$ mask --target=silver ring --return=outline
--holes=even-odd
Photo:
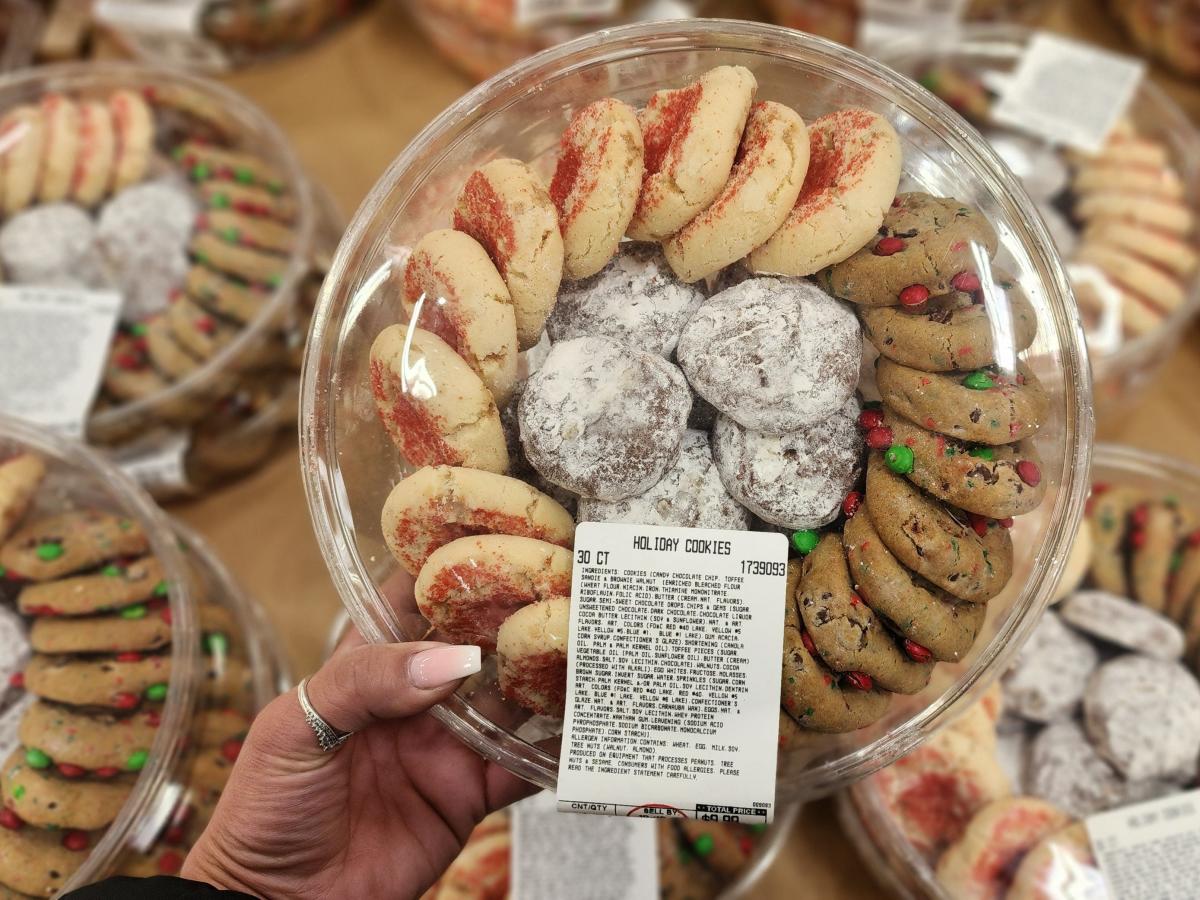
[[[330,752],[339,748],[353,733],[341,732],[329,725],[313,708],[308,698],[306,688],[308,680],[307,676],[299,684],[297,690],[299,701],[306,721],[313,731],[320,747],[323,752]]]

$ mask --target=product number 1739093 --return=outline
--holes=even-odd
[[[779,561],[747,560],[742,560],[742,574],[753,575],[776,576],[782,576],[786,574],[786,563]]]

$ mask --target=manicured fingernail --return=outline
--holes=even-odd
[[[412,684],[419,688],[432,689],[479,672],[481,667],[481,651],[479,646],[451,646],[429,649],[416,654],[410,661],[410,677]]]

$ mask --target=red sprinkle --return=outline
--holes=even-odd
[[[906,248],[906,243],[903,239],[893,236],[889,236],[880,239],[876,244],[872,251],[874,255],[881,256],[890,256]]]
[[[1200,530],[1196,530],[1187,536],[1187,543],[1190,548],[1200,547]]]
[[[900,291],[898,296],[901,304],[908,307],[913,307],[918,306],[924,303],[929,299],[930,292],[924,285],[914,284],[906,287]]]
[[[239,755],[243,745],[241,740],[234,738],[225,741],[221,746],[221,753],[224,758],[231,762],[235,762]]]
[[[1092,496],[1098,496],[1106,492],[1111,489],[1111,484],[1100,482],[1095,482],[1092,487]]]
[[[1012,527],[1014,523],[1014,519],[1012,516],[997,520],[998,524],[1003,528],[1008,529]]]
[[[870,429],[865,436],[865,442],[871,449],[878,450],[887,450],[892,444],[894,439],[892,430],[885,426],[875,427]]]
[[[179,872],[182,866],[183,859],[180,854],[174,851],[166,851],[160,855],[157,861],[157,868],[160,873],[164,875],[173,875]]]
[[[67,849],[76,852],[80,852],[87,849],[90,842],[88,832],[80,830],[68,830],[63,834],[62,841],[62,846]]]
[[[139,662],[142,658],[142,654],[135,651],[126,651],[116,655],[116,660],[120,662]]]
[[[172,624],[171,613],[170,608],[164,608],[161,612],[161,616],[164,622],[168,624]]]
[[[850,595],[850,602],[852,606],[856,607],[862,603],[862,601],[858,594],[851,592]]]
[[[20,830],[24,826],[24,821],[11,809],[5,807],[0,809],[0,827],[14,831]]]
[[[970,523],[974,531],[981,537],[986,537],[988,532],[988,518],[972,513],[968,513]]]
[[[1147,534],[1145,530],[1139,529],[1131,532],[1129,541],[1132,548],[1140,550],[1145,546],[1147,539]]]
[[[865,430],[869,430],[883,425],[884,421],[884,416],[881,410],[873,409],[868,409],[861,412],[858,418],[858,425]]]
[[[849,672],[844,674],[845,680],[853,687],[862,691],[869,691],[873,689],[873,681],[871,677],[865,673],[861,672]]]
[[[1032,487],[1036,487],[1040,482],[1042,477],[1039,467],[1033,462],[1029,460],[1021,460],[1016,465],[1016,471],[1021,480]]]
[[[56,769],[64,778],[79,778],[86,774],[86,769],[80,766],[68,763],[56,763]]]
[[[814,656],[818,656],[815,644],[807,631],[803,631],[801,634],[802,642],[808,652]]]
[[[1145,503],[1135,508],[1130,515],[1130,520],[1131,524],[1138,528],[1144,528],[1148,522],[1149,516],[1149,507]]]
[[[93,770],[92,774],[96,777],[104,779],[115,777],[120,773],[120,769],[115,767],[103,767]]]
[[[951,283],[952,287],[959,291],[972,293],[981,289],[981,282],[977,274],[970,272],[964,271],[957,274],[952,278]]]
[[[846,518],[853,518],[859,509],[861,504],[862,496],[858,491],[852,491],[847,494],[843,501],[842,510]]]
[[[116,708],[125,710],[134,708],[138,706],[140,701],[138,695],[128,692],[119,692],[113,696],[113,704]]]
[[[914,661],[920,663],[926,663],[932,660],[933,656],[930,650],[906,637],[903,641],[903,647],[906,654]]]

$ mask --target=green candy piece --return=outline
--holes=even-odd
[[[234,227],[229,227],[221,230],[219,233],[224,240],[230,243],[238,243],[240,240],[240,233],[238,229]]]
[[[147,333],[147,326],[143,323],[138,322],[130,326],[129,330],[131,335],[135,337],[144,337]]]
[[[166,698],[169,686],[165,683],[157,683],[149,686],[144,690],[144,695],[147,700],[154,701],[161,701]]]
[[[101,570],[101,574],[110,577],[119,577],[123,575],[123,570],[114,564],[108,564]]]
[[[964,386],[970,389],[979,391],[991,389],[997,387],[992,378],[985,371],[976,371],[967,375],[963,381]]]
[[[278,181],[268,181],[266,185],[267,190],[273,194],[278,195],[282,194],[284,191],[284,185]]]
[[[148,760],[149,753],[145,750],[136,750],[126,759],[126,769],[130,771],[140,771],[145,765]]]
[[[204,636],[204,648],[207,653],[214,656],[226,655],[228,651],[229,643],[227,636],[222,632],[212,632]]]
[[[24,785],[17,785],[13,788],[12,792],[13,798],[19,800],[26,794],[26,789]]]
[[[118,523],[119,529],[123,531],[129,531],[133,526],[133,522],[128,519],[121,519]]]
[[[919,83],[924,87],[932,92],[936,92],[939,86],[939,80],[934,72],[928,72],[919,77]]]
[[[693,843],[693,847],[695,851],[699,856],[704,857],[710,854],[714,848],[714,841],[711,835],[707,834],[703,834],[696,838]]]
[[[761,834],[766,832],[768,827],[765,823],[757,823],[750,826],[751,831],[756,834]]]
[[[168,583],[164,580],[162,580],[156,584],[153,590],[153,595],[156,597],[165,597],[168,593]]]
[[[235,180],[242,184],[252,184],[254,180],[253,172],[247,168],[243,167],[238,167],[234,172]]]
[[[121,618],[128,620],[134,620],[144,618],[147,614],[147,607],[141,604],[137,604],[122,609],[120,613]]]
[[[977,447],[968,451],[970,456],[990,461],[994,459],[994,452],[993,448],[987,447]]]
[[[914,455],[912,449],[904,445],[897,444],[891,446],[885,453],[885,461],[890,470],[898,474],[904,475],[912,471],[914,467]]]
[[[278,274],[270,276],[267,280],[267,284],[273,288],[278,288],[282,283],[282,276]]]
[[[4,578],[7,574],[7,570],[5,566],[0,566],[0,578]]]
[[[1183,562],[1183,554],[1177,551],[1171,555],[1169,571],[1173,573],[1177,572],[1182,566]]]
[[[807,529],[797,531],[792,534],[792,543],[796,550],[802,554],[806,555],[814,550],[817,546],[819,542],[819,535],[815,530]]]
[[[217,209],[227,209],[230,205],[230,201],[227,195],[219,193],[210,196],[210,207]]]
[[[185,149],[183,145],[179,145],[171,151],[171,155],[174,160],[179,161],[183,159],[185,155]]]
[[[211,171],[210,167],[203,163],[197,163],[191,170],[191,177],[196,181],[206,180],[211,175]]]
[[[25,758],[26,763],[31,767],[37,769],[44,769],[50,766],[51,760],[49,756],[43,751],[37,748],[31,747],[26,749]]]
[[[37,546],[35,553],[40,560],[47,561],[52,561],[62,557],[65,551],[61,543],[55,542],[45,542]]]
[[[200,252],[193,253],[196,263],[207,265],[209,261],[207,254]]]

